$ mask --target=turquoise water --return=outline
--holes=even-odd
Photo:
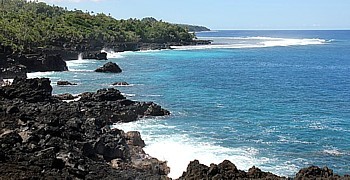
[[[172,116],[155,119],[145,119],[137,122],[116,125],[116,127],[126,130],[139,130],[146,142],[146,152],[162,160],[167,160],[171,170],[170,177],[178,177],[186,168],[189,161],[196,159],[205,164],[218,163],[225,159],[231,160],[239,169],[246,170],[255,164],[263,170],[286,176],[293,176],[299,169],[310,165],[327,166],[334,169],[335,173],[344,174],[350,172],[350,31],[216,31],[199,33],[199,38],[214,39],[213,46],[185,47],[175,50],[118,53],[112,53],[110,60],[117,63],[124,71],[120,74],[105,74],[92,72],[106,61],[80,60],[68,62],[70,72],[30,73],[29,77],[51,77],[54,93],[62,93],[69,92],[74,94],[110,87],[115,81],[127,81],[132,86],[124,87],[116,87],[131,99],[156,102],[172,112]],[[78,86],[60,87],[55,86],[56,80],[67,80],[78,83]]]

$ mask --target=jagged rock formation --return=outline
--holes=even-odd
[[[0,168],[0,179],[131,179],[167,179],[166,174],[170,172],[165,162],[149,157],[141,148],[145,146],[138,132],[125,133],[117,129],[111,129],[110,125],[116,122],[134,121],[143,116],[152,114],[163,115],[170,113],[153,103],[137,102],[125,99],[117,89],[104,89],[94,93],[85,93],[81,95],[81,100],[66,103],[51,95],[52,91],[49,79],[15,79],[12,85],[0,88]]]
[[[220,180],[243,179],[272,179],[270,180],[278,179],[282,179],[282,178],[278,176],[268,172],[264,172],[259,169],[255,167],[253,167],[247,172],[242,171],[237,169],[237,168],[234,164],[227,160],[226,160],[221,163],[217,165],[215,164],[211,164],[210,167],[206,166],[207,165],[200,164],[198,160],[194,160],[196,161],[191,161],[187,169],[179,179],[180,180],[194,180],[198,179],[213,180]]]
[[[47,55],[39,54],[24,54],[14,53],[11,48],[7,46],[2,46],[0,43],[0,77],[10,79],[12,79],[16,77],[25,78],[27,72],[33,72],[56,71],[67,71],[68,69],[66,63],[59,54],[54,54]]]
[[[307,180],[339,180],[337,179],[344,180],[350,180],[350,175],[341,176],[334,174],[332,170],[326,167],[322,169],[316,166],[312,166],[307,168],[302,169],[296,174],[295,178],[291,178],[281,177],[276,175],[269,172],[265,172],[254,166],[248,170],[248,172],[243,171],[238,169],[231,161],[225,160],[221,163],[217,165],[212,163],[209,168],[207,165],[200,164],[198,160],[193,160],[195,161],[191,161],[187,168],[187,171],[183,173],[179,180],[195,180],[199,179],[204,180],[230,180],[234,179],[255,180],[282,180],[286,179]]]

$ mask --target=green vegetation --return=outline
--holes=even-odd
[[[56,47],[73,49],[80,45],[86,46],[88,44],[101,47],[107,47],[114,44],[129,42],[161,43],[172,42],[180,43],[185,42],[190,42],[194,38],[194,34],[188,33],[187,29],[176,25],[156,20],[153,18],[118,20],[102,13],[96,14],[79,10],[70,11],[65,8],[54,6],[50,6],[41,2],[28,2],[25,0],[0,0],[0,44],[11,46],[15,51],[32,50],[39,48],[51,48]]]
[[[188,31],[193,32],[209,31],[210,31],[210,29],[206,27],[202,26],[191,25],[183,24],[175,24],[186,29],[188,29]]]

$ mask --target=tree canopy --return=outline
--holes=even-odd
[[[102,13],[84,12],[80,10],[71,11],[66,8],[48,5],[42,2],[28,2],[25,0],[1,0],[0,9],[0,44],[10,46],[15,50],[19,51],[40,48],[60,47],[69,48],[82,44],[87,44],[92,43],[101,46],[107,46],[119,43],[128,42],[162,43],[173,42],[179,43],[184,42],[191,42],[194,37],[187,29],[180,26],[157,20],[153,18],[118,20]]]

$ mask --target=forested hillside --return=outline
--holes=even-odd
[[[209,31],[210,31],[210,29],[206,27],[202,26],[193,25],[181,24],[175,24],[177,25],[184,28],[188,29],[188,31],[193,32]]]
[[[181,43],[184,42],[191,42],[193,38],[193,34],[188,33],[188,30],[180,26],[156,20],[152,18],[146,18],[141,20],[135,19],[121,20],[117,20],[110,16],[102,13],[84,12],[80,10],[69,11],[65,8],[54,6],[50,6],[41,2],[28,2],[25,0],[1,0],[0,9],[0,44],[11,46],[15,51],[32,50],[39,48],[61,47],[66,48],[75,48],[80,44],[87,44],[92,43],[99,46],[106,46],[126,42],[162,43],[171,42]]]

